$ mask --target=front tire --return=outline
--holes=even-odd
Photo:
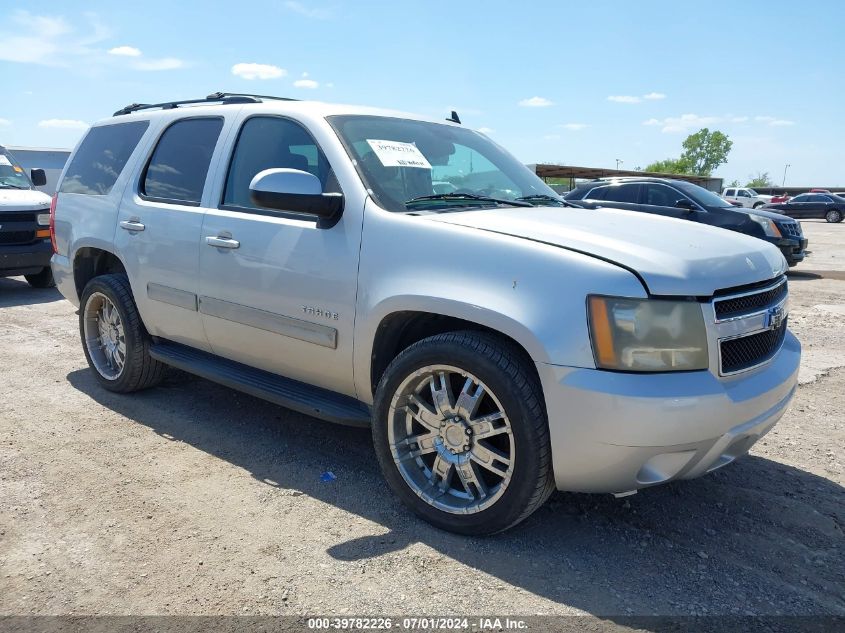
[[[826,214],[825,218],[828,223],[838,223],[842,221],[843,215],[841,211],[836,209],[830,209]]]
[[[84,288],[80,302],[79,319],[80,334],[86,358],[99,384],[108,390],[121,393],[127,393],[151,387],[159,383],[164,376],[166,366],[148,355],[151,339],[142,322],[133,298],[129,282],[125,274],[109,274],[92,278]]]
[[[764,206],[765,203],[761,202],[758,202],[753,205],[753,209],[758,209]]]
[[[387,482],[400,499],[423,519],[442,529],[469,535],[485,535],[502,531],[522,521],[543,504],[554,489],[549,432],[543,396],[534,367],[522,351],[504,339],[477,332],[465,331],[432,336],[410,346],[392,361],[383,376],[376,391],[373,432],[376,454]]]
[[[37,273],[24,276],[29,285],[34,288],[49,288],[56,287],[51,268],[47,266]]]

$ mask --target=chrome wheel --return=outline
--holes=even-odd
[[[825,218],[827,222],[832,223],[837,223],[842,220],[842,213],[839,211],[834,209],[828,211]]]
[[[124,368],[126,360],[126,344],[124,327],[119,313],[113,302],[105,295],[99,292],[94,292],[89,297],[84,307],[84,316],[83,323],[85,344],[92,363],[101,376],[109,380],[115,380],[120,376]]]
[[[459,368],[445,365],[425,366],[407,377],[394,392],[388,412],[388,441],[393,460],[405,481],[415,493],[428,504],[442,511],[458,514],[472,514],[490,507],[503,495],[513,476],[515,449],[511,424],[499,400],[479,378]]]

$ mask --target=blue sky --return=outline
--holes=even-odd
[[[441,1],[243,0],[239,2],[148,0],[140,3],[88,0],[81,2],[4,3],[0,19],[0,144],[72,148],[88,124],[129,103],[200,97],[216,90],[253,92],[394,108],[440,117],[456,108],[467,126],[485,130],[524,161],[612,167],[621,159],[625,168],[643,167],[651,161],[679,155],[684,137],[704,126],[726,132],[734,141],[733,152],[716,174],[732,181],[765,170],[779,185],[788,162],[787,185],[845,185],[842,154],[845,106],[845,3],[760,1],[730,2],[479,2]]]

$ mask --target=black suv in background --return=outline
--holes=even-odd
[[[596,180],[581,184],[563,197],[586,208],[608,207],[624,209],[674,217],[716,226],[753,236],[772,243],[780,249],[791,267],[804,260],[807,241],[798,222],[786,216],[761,209],[752,209],[735,206],[718,195],[699,186],[682,180],[642,177],[629,177]]]

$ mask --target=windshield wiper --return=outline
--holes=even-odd
[[[535,201],[549,201],[557,203],[563,206],[568,206],[576,208],[583,208],[578,205],[572,203],[562,198],[544,194],[535,194],[516,198],[519,201],[526,201],[530,202]]]
[[[21,186],[16,185],[8,183],[0,183],[0,188],[5,188],[18,189],[22,190],[25,189],[29,189],[29,187]]]
[[[442,194],[438,194],[415,197],[409,200],[405,201],[405,205],[420,203],[431,201],[453,201],[488,202],[510,206],[525,207],[535,206],[525,201],[504,199],[467,193],[446,193]]]

